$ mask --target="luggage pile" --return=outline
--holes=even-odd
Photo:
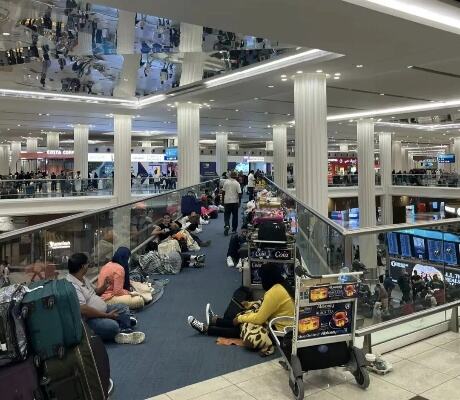
[[[76,292],[72,284],[65,280],[35,281],[27,287],[20,284],[14,284],[0,289],[0,391],[2,399],[87,400],[108,400],[110,385],[110,368],[108,356],[102,340],[91,332],[81,319],[80,308]]]

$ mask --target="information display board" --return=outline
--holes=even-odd
[[[408,234],[400,234],[399,236],[400,240],[401,250],[401,255],[404,257],[412,257],[412,253],[410,241],[410,238]]]

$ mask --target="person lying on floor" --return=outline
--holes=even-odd
[[[105,341],[114,341],[121,344],[141,344],[145,339],[145,333],[132,330],[138,322],[132,315],[128,306],[121,304],[106,304],[100,296],[111,283],[107,279],[95,290],[86,276],[88,269],[88,257],[82,253],[76,253],[71,256],[68,261],[68,268],[69,272],[65,278],[75,287],[80,305],[80,309],[82,316],[93,331]]]
[[[162,221],[159,225],[154,227],[152,234],[157,242],[160,242],[178,233],[182,228],[182,224],[177,221],[173,221],[169,213],[165,213],[163,217]],[[198,246],[202,247],[206,247],[212,244],[210,240],[206,241],[202,241],[198,236],[192,233],[199,225],[195,223],[188,226],[187,230],[193,239],[197,242]]]
[[[125,304],[131,309],[139,309],[143,308],[145,304],[144,299],[141,295],[135,291],[131,290],[131,286],[129,276],[129,260],[132,252],[126,247],[119,247],[113,256],[111,261],[104,265],[101,269],[98,276],[98,286],[101,287],[106,280],[109,284],[105,289],[101,295],[102,299],[108,304]]]
[[[247,241],[247,236],[248,232],[247,230],[247,226],[243,226],[240,231],[240,232],[235,234],[231,236],[229,243],[227,254],[227,267],[234,267],[240,261],[241,257],[241,253],[242,247]],[[247,248],[246,251],[247,254]],[[244,256],[247,257],[247,255]]]
[[[266,327],[271,319],[282,316],[294,317],[294,288],[290,286],[283,274],[284,270],[280,264],[268,263],[261,267],[259,273],[262,283],[263,288],[266,292],[259,309],[255,312],[243,313],[235,313],[235,308],[232,300],[229,305],[226,311],[232,311],[224,313],[224,318],[217,316],[212,310],[209,303],[206,307],[206,322],[202,322],[198,320],[193,316],[188,316],[188,324],[194,329],[200,333],[210,336],[220,336],[228,338],[238,338],[243,337],[244,324],[252,324]],[[276,325],[276,329],[281,331],[290,324],[282,321]],[[241,304],[244,309],[249,309],[253,303],[244,302]]]
[[[158,243],[150,240],[145,249],[145,253],[138,258],[139,265],[144,275],[151,276],[154,274],[178,274],[182,268],[201,268],[205,266],[205,255],[192,255],[185,253],[181,253],[177,251],[173,251],[167,254],[162,254],[158,252]]]

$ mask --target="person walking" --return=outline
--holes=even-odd
[[[223,203],[225,208],[224,213],[224,233],[227,237],[229,232],[230,226],[230,215],[232,215],[232,232],[234,235],[237,231],[238,225],[238,214],[241,189],[240,183],[236,179],[238,176],[236,172],[232,171],[229,179],[226,179],[223,185],[222,192]]]
[[[251,170],[248,176],[247,188],[247,192],[249,196],[249,201],[250,201],[254,200],[254,196],[255,180],[254,172],[255,171]]]

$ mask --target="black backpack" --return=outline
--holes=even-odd
[[[284,223],[274,222],[267,222],[260,223],[258,231],[258,240],[271,241],[280,241],[285,242],[287,241],[286,230]]]

